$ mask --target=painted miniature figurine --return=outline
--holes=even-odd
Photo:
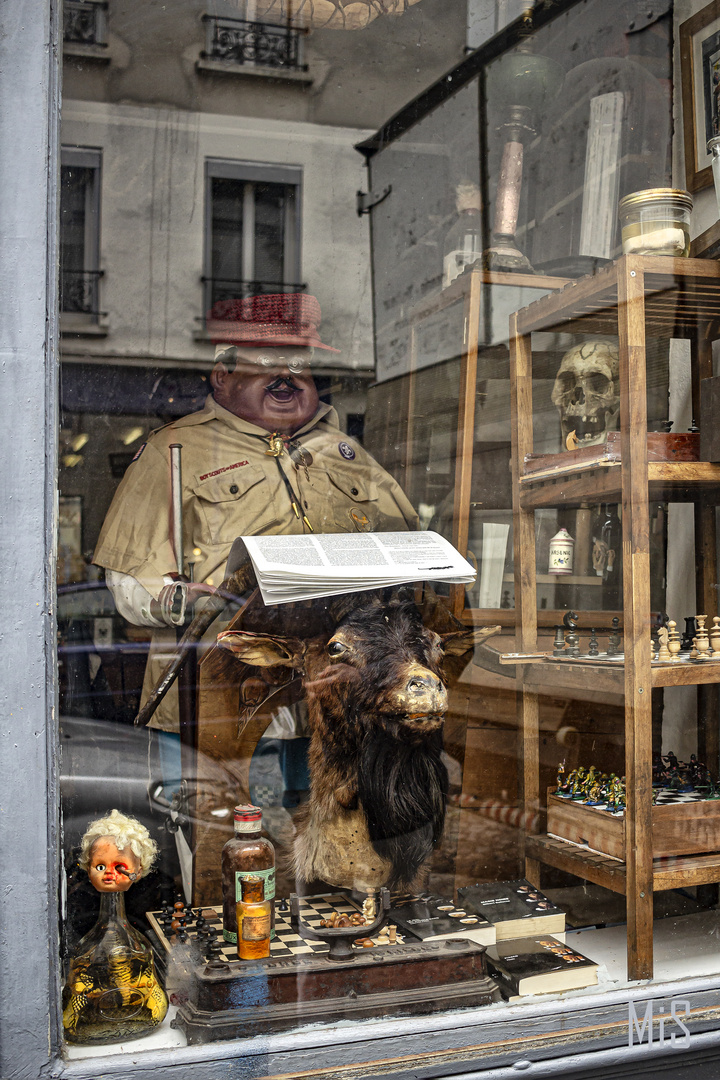
[[[63,991],[63,1026],[69,1042],[103,1044],[137,1038],[149,1033],[164,1019],[168,1006],[167,997],[157,978],[150,942],[128,922],[125,914],[124,893],[150,870],[158,851],[146,828],[137,820],[114,810],[110,814],[91,823],[82,839],[80,864],[101,896],[99,917],[94,927],[80,942],[70,964],[67,982]]]

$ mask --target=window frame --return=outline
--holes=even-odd
[[[98,1056],[68,1062],[61,1055],[58,909],[62,868],[58,807],[54,585],[56,531],[57,401],[59,317],[57,287],[59,148],[58,8],[52,1],[25,0],[22,19],[4,11],[6,35],[0,35],[0,99],[8,103],[0,130],[0,234],[3,256],[3,363],[7,376],[0,411],[6,441],[3,512],[0,525],[5,560],[0,579],[0,598],[6,626],[3,681],[3,752],[0,756],[3,808],[0,823],[5,879],[0,895],[0,1011],[0,1074],[8,1080],[55,1077],[88,1080],[98,1075]],[[671,1075],[703,1080],[717,1077],[720,1029],[696,1032],[684,1055],[618,1045],[627,1016],[629,992],[622,989],[594,997],[582,996],[565,1002],[561,1011],[556,1001],[506,1007],[498,1020],[492,1008],[307,1030],[264,1038],[170,1050],[112,1053],[102,1058],[102,1075],[134,1080],[151,1080],[167,1070],[188,1080],[352,1070],[357,1075],[462,1077],[466,1080],[509,1080],[525,1073],[532,1077],[603,1077],[611,1067],[617,1077]],[[694,1008],[720,1008],[720,989],[706,980],[632,988],[636,1003],[684,993],[692,996]],[[621,1031],[615,1041],[605,1033],[613,1025]]]

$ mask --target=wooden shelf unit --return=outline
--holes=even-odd
[[[720,882],[720,854],[655,860],[652,845],[652,688],[694,684],[705,697],[706,711],[716,713],[720,664],[651,667],[649,647],[650,619],[649,500],[694,502],[697,570],[696,610],[714,614],[717,609],[715,582],[715,504],[720,501],[720,466],[704,462],[647,462],[646,336],[691,339],[693,416],[698,417],[701,382],[712,374],[712,341],[720,336],[720,264],[701,260],[624,256],[613,265],[538,300],[510,317],[510,331],[515,569],[516,648],[519,653],[537,652],[536,565],[534,513],[539,508],[615,501],[622,504],[624,566],[623,577],[624,665],[549,663],[526,665],[520,676],[519,718],[523,748],[524,807],[527,820],[537,820],[540,811],[538,698],[541,690],[573,690],[591,684],[599,692],[625,692],[625,756],[627,799],[624,863],[544,835],[526,837],[526,874],[539,885],[540,864],[550,865],[627,895],[628,978],[652,978],[653,890]],[[533,452],[533,366],[531,333],[541,331],[619,335],[621,462],[587,469],[563,470],[560,454],[556,473],[540,477],[524,473],[524,458]]]
[[[462,274],[447,288],[417,306],[408,318],[411,324],[411,375],[408,392],[409,397],[406,460],[412,460],[414,434],[412,420],[415,403],[415,384],[414,375],[417,362],[417,336],[422,320],[460,302],[464,305],[456,447],[452,544],[464,555],[469,547],[473,460],[475,450],[477,389],[480,363],[490,357],[506,371],[506,352],[504,344],[482,340],[483,334],[492,336],[492,319],[488,317],[488,298],[492,296],[491,290],[512,290],[515,301],[529,290],[538,290],[545,294],[560,290],[569,283],[567,278],[518,273],[502,273],[475,268]],[[470,624],[479,625],[488,622],[515,626],[514,609],[493,609],[465,608],[465,586],[450,586],[451,608],[455,616]],[[542,612],[546,621],[548,612]]]

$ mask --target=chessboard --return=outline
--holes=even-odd
[[[718,799],[708,799],[703,792],[696,790],[683,791],[672,788],[661,788],[653,799],[653,806],[661,806],[708,802],[714,804],[720,802]],[[575,800],[563,792],[552,792],[559,798],[583,807],[588,807],[594,810],[606,812],[621,819],[624,815],[624,809],[610,809],[606,803],[588,803],[583,800]]]
[[[276,959],[325,953],[329,951],[328,943],[305,938],[291,925],[289,903],[280,901],[275,904],[275,935],[270,944],[270,959]],[[321,929],[321,920],[327,920],[335,912],[341,915],[351,915],[363,910],[347,896],[338,892],[300,898],[300,920],[315,929]],[[217,959],[226,962],[238,962],[236,944],[225,941],[222,936],[222,906],[186,909],[185,931],[189,945],[198,941],[197,922],[200,913],[223,950]],[[174,944],[172,931],[168,937],[162,923],[162,911],[146,912],[149,922],[163,949],[170,954]],[[383,934],[371,939],[375,947],[394,948]],[[402,944],[405,940],[398,933],[395,944]],[[364,947],[360,945],[353,945],[360,954]],[[357,929],[360,938],[363,929],[360,925]]]

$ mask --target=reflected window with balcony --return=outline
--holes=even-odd
[[[292,167],[255,165],[211,159],[206,166],[207,199],[206,214],[206,272],[204,277],[206,313],[219,301],[264,293],[299,292],[305,289],[300,282],[300,209],[301,169]]]
[[[99,279],[102,273],[99,267],[99,217],[101,152],[96,150],[63,148],[61,161],[60,228],[60,306],[64,328],[87,323],[97,323],[99,318]]]
[[[253,67],[293,70],[301,70],[301,40],[302,32],[292,27],[262,22],[255,19],[255,5],[248,0],[243,13],[244,19],[207,14],[203,16],[206,32],[206,47],[202,55],[203,59]]]
[[[107,44],[106,39],[107,3],[102,0],[65,0],[63,7],[63,40],[66,45],[85,46],[105,48]]]

